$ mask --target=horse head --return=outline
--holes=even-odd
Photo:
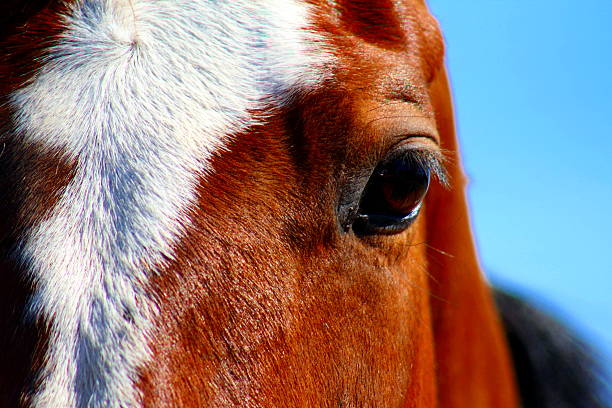
[[[1,386],[4,404],[40,407],[79,406],[296,406],[509,407],[517,405],[509,359],[498,319],[478,264],[471,235],[443,55],[443,42],[437,23],[419,0],[258,1],[59,0],[29,3],[6,12],[0,73],[2,127],[0,244],[3,276]]]

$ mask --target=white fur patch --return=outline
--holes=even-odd
[[[66,30],[59,44],[53,47],[33,83],[11,95],[17,137],[65,152],[65,158],[76,163],[76,174],[49,217],[23,239],[18,254],[39,285],[31,304],[33,314],[47,316],[52,326],[47,362],[40,377],[41,386],[33,400],[34,407],[129,407],[139,405],[140,397],[134,387],[139,369],[148,360],[147,335],[156,308],[143,289],[148,274],[172,256],[172,249],[188,220],[186,213],[195,200],[195,185],[201,175],[211,171],[207,166],[210,155],[226,143],[228,136],[254,124],[247,110],[261,107],[263,102],[282,104],[294,91],[311,87],[321,80],[330,59],[324,51],[314,49],[321,39],[306,29],[308,8],[297,0],[155,0],[80,0],[65,18]]]

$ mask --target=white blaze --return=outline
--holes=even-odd
[[[247,110],[261,107],[261,100],[281,104],[294,91],[312,86],[321,79],[328,57],[324,52],[315,50],[316,36],[307,30],[308,8],[296,0],[158,0],[81,0],[74,5],[64,22],[66,29],[58,45],[52,48],[34,82],[10,96],[17,133],[24,143],[36,143],[65,152],[65,158],[76,163],[76,173],[47,220],[37,225],[21,243],[17,256],[26,264],[38,284],[30,311],[48,317],[52,327],[47,360],[40,377],[42,384],[33,401],[34,407],[131,407],[139,404],[139,396],[134,386],[139,370],[149,357],[146,335],[156,307],[143,290],[149,273],[173,255],[172,249],[188,220],[187,209],[194,204],[197,178],[210,171],[207,164],[212,153],[226,143],[228,136],[253,124]]]

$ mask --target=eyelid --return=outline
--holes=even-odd
[[[433,114],[416,103],[395,101],[384,103],[373,101],[364,101],[357,106],[357,128],[361,128],[367,135],[376,135],[381,140],[385,140],[391,144],[406,138],[407,135],[419,137],[427,137],[439,145],[439,137]]]
[[[413,136],[397,144],[391,150],[391,152],[384,161],[388,161],[395,160],[401,157],[405,160],[417,163],[418,165],[432,173],[444,187],[449,187],[449,181],[448,173],[444,165],[445,159],[441,150],[437,145],[436,141],[429,137],[419,136]]]

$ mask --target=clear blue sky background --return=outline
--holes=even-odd
[[[516,0],[429,0],[430,8],[440,22],[446,38],[448,63],[455,99],[455,105],[465,167],[471,180],[470,195],[473,221],[482,260],[491,280],[521,291],[561,315],[606,354],[609,362],[612,354],[612,1]]]

